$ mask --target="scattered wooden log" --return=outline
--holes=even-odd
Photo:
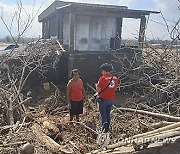
[[[180,117],[175,117],[170,115],[157,113],[147,111],[134,109],[128,108],[123,108],[121,107],[117,109],[119,109],[119,110],[132,112],[136,112],[137,113],[150,115],[158,118],[163,119],[174,121],[180,121]]]
[[[52,139],[48,136],[44,134],[40,126],[41,125],[39,125],[36,123],[34,123],[32,127],[31,127],[36,136],[40,141],[42,143],[50,150],[55,153],[59,153],[61,152],[67,154],[72,154],[73,152],[73,150],[67,145],[64,146],[60,145],[57,143]]]
[[[109,145],[105,150],[99,149],[100,150],[95,150],[91,153],[105,154],[106,153],[121,153],[125,154],[127,152],[131,153],[136,151],[137,149],[138,151],[143,149],[143,145],[146,145],[145,149],[146,148],[151,147],[152,144],[157,143],[161,144],[162,147],[164,144],[168,144],[175,143],[177,139],[179,139],[180,132],[180,128],[176,128],[176,129],[159,134],[149,137],[145,137],[132,139],[130,138],[126,140],[125,138],[123,141],[119,142],[119,146]]]
[[[19,125],[17,126],[16,124],[12,125],[8,125],[1,127],[0,128],[0,133],[5,130],[12,128],[13,128],[17,127],[15,128],[20,127],[27,126],[31,124],[30,122],[28,123],[17,124]]]
[[[143,140],[143,138],[147,138],[154,137],[156,135],[167,133],[172,133],[174,131],[180,131],[180,122],[177,122],[177,123],[163,127],[149,132],[141,134],[135,135],[129,138],[125,139],[123,140],[125,141],[121,141],[117,143],[107,146],[107,149],[113,149],[119,147],[124,146],[128,144],[133,143],[131,141],[137,140],[141,140],[139,139]],[[129,143],[126,141],[130,141],[130,142]]]
[[[154,135],[150,137],[145,137],[139,138],[136,140],[135,141],[136,144],[139,145],[147,143],[152,143],[158,141],[163,141],[165,139],[169,139],[169,141],[168,140],[165,142],[163,143],[167,143],[170,142],[173,143],[173,139],[171,142],[170,138],[172,138],[172,137],[180,135],[180,128],[176,129],[175,129],[169,132],[170,131],[166,132],[160,134]]]
[[[137,138],[145,136],[154,135],[152,134],[160,133],[164,131],[171,130],[171,129],[180,128],[180,122],[178,122],[173,124],[157,129],[152,131],[146,132],[148,133],[138,134],[132,137],[133,138]]]
[[[174,122],[160,121],[162,122],[155,123],[150,125],[150,127],[157,129],[163,127],[168,126],[166,125],[174,124]]]
[[[0,145],[0,147],[7,147],[17,145],[21,145],[27,143],[26,141],[19,141],[21,142],[9,143]]]

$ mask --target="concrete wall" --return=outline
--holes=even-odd
[[[115,38],[116,36],[116,18],[114,17],[96,16],[80,15],[76,15],[75,20],[75,29],[74,34],[75,32],[74,43],[74,50],[83,51],[108,51],[110,48],[110,38]],[[56,36],[61,40],[63,44],[68,46],[69,44],[70,26],[69,13],[63,13],[63,15],[61,14],[52,16],[45,21],[43,21],[43,38],[49,38],[52,36]],[[59,25],[58,22],[58,17],[59,19]],[[59,32],[58,34],[58,30],[59,28]]]
[[[49,25],[50,29],[49,34],[50,38],[52,36],[56,36],[57,38],[58,32],[58,28],[57,15],[52,16],[49,20]]]
[[[110,38],[114,38],[116,35],[116,18],[110,17],[91,16],[83,15],[76,15],[75,26],[75,50],[84,51],[105,51],[109,50],[110,46]],[[68,45],[69,43],[69,33],[70,29],[69,20],[69,14],[67,13],[63,15],[63,44]]]
[[[69,43],[69,37],[70,29],[69,18],[69,14],[68,13],[64,13],[63,16],[63,44],[68,45]]]
[[[43,20],[42,24],[43,22],[42,27],[42,37],[45,39],[49,38],[49,19],[45,20]]]
[[[75,50],[84,51],[105,51],[109,50],[110,46],[110,38],[115,37],[116,35],[116,18],[110,17],[89,16],[84,15],[77,15],[76,17],[75,36]]]
[[[90,18],[91,17],[87,16],[79,15],[81,16],[76,16],[76,20],[75,33],[75,48],[76,50],[80,50],[80,51],[82,50],[87,51],[89,47],[89,42],[88,44],[89,39],[90,31],[89,33],[90,29],[89,31],[90,24],[89,26]]]

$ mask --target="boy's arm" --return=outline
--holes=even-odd
[[[98,83],[94,86],[96,86],[96,90],[98,93],[101,92],[101,89],[102,77],[100,77]]]
[[[97,85],[99,84],[96,84],[96,90],[98,93],[101,92],[101,88]]]

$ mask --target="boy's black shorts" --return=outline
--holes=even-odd
[[[81,101],[70,101],[71,103],[70,116],[81,114],[83,113],[83,100]]]

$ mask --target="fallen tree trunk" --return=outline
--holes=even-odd
[[[151,131],[146,133],[140,134],[138,134],[126,139],[123,140],[127,141],[125,140],[130,141],[132,141],[136,139],[138,140],[139,138],[143,139],[141,138],[147,138],[154,137],[156,135],[160,135],[160,134],[162,135],[164,133],[168,133],[168,132],[170,133],[174,131],[180,131],[180,122],[177,122],[177,123],[167,126],[160,128],[156,130]],[[108,146],[107,149],[113,149],[118,147],[127,145],[129,143],[122,141],[119,142]]]
[[[119,109],[119,110],[132,112],[136,112],[137,113],[150,115],[155,117],[168,120],[175,121],[180,121],[180,117],[176,117],[164,114],[156,113],[142,110],[138,110],[129,108],[123,108],[121,107],[117,109]]]
[[[52,139],[48,136],[44,134],[41,128],[38,124],[34,123],[36,124],[32,124],[34,125],[31,127],[37,138],[50,150],[55,153],[59,153],[61,152],[67,154],[72,154],[73,152],[73,150],[69,147],[66,145],[64,146],[60,145],[57,143]]]

